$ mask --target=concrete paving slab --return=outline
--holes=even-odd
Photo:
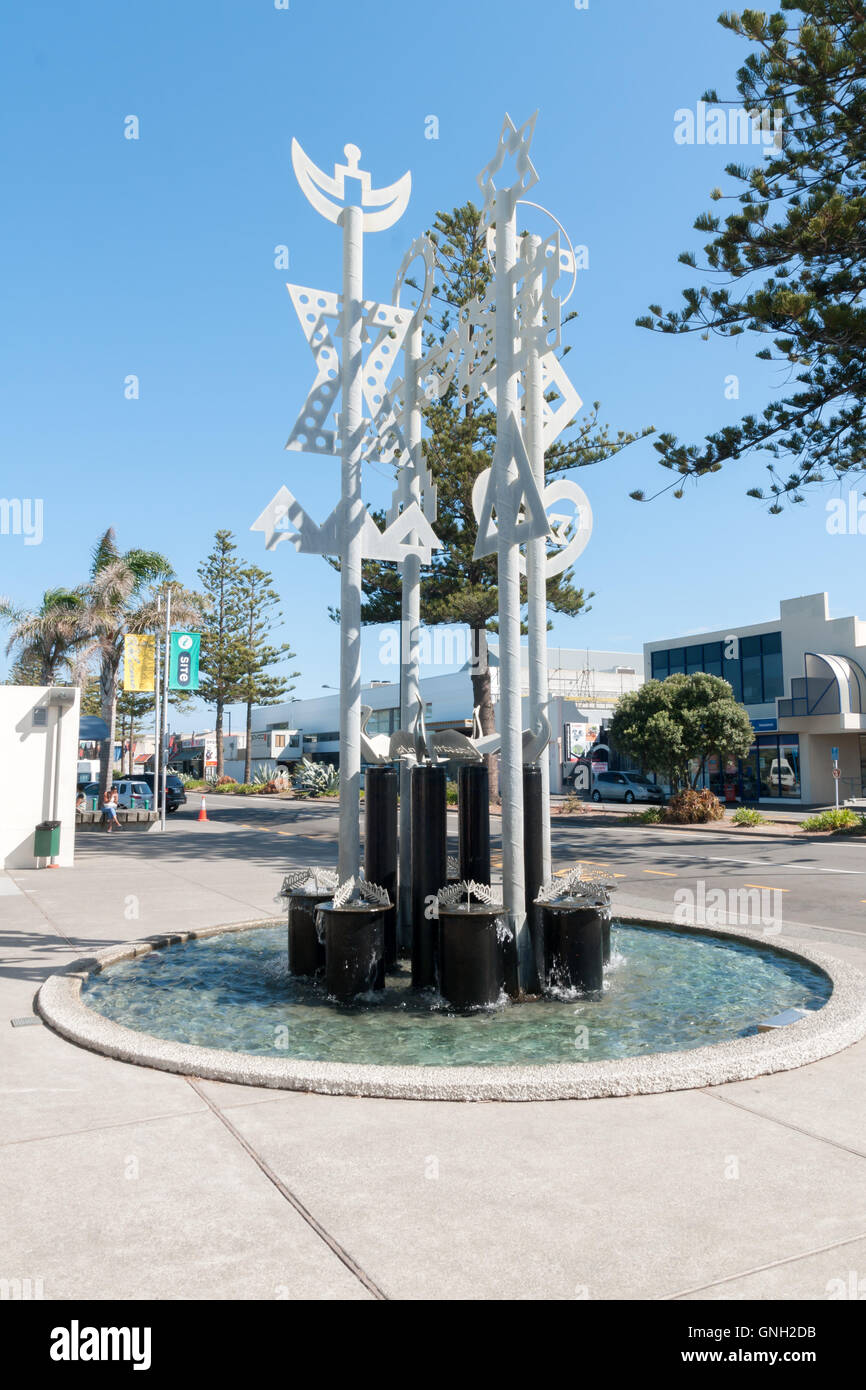
[[[866,1236],[804,1257],[681,1295],[681,1301],[743,1301],[760,1300],[849,1301],[866,1299]],[[798,1316],[797,1321],[808,1322],[808,1316]]]
[[[860,1042],[829,1059],[788,1072],[710,1088],[705,1094],[732,1103],[796,1129],[815,1134],[866,1156],[866,1042]]]
[[[729,1106],[709,1104],[701,1094],[677,1093],[664,1096],[512,1106],[433,1103],[286,1095],[279,1103],[232,1108],[232,1122],[391,1296],[411,1298],[658,1298],[866,1231],[866,1168],[864,1160]]]
[[[140,1067],[121,1067],[111,1060],[70,1045],[44,1026],[15,1028],[0,1023],[0,1103],[2,1107],[0,1145],[130,1123],[173,1114],[193,1113],[206,1109],[203,1101],[181,1077]]]
[[[40,1279],[45,1299],[355,1299],[371,1297],[366,1288],[283,1197],[211,1112],[11,1146],[0,1151],[0,1175],[8,1221],[0,1277]]]

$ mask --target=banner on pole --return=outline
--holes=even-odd
[[[171,632],[170,637],[169,660],[169,689],[183,691],[196,691],[199,685],[199,666],[200,634],[187,632]]]
[[[123,689],[128,692],[153,692],[155,687],[155,656],[156,638],[152,635],[126,634],[124,638],[123,657]]]

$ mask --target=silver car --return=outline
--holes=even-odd
[[[665,800],[662,789],[639,772],[607,772],[597,773],[591,799],[597,802],[604,800],[620,800],[630,804],[640,800],[660,804]]]

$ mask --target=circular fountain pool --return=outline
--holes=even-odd
[[[631,1094],[705,1085],[790,1068],[837,1051],[866,1033],[866,994],[862,977],[851,967],[811,950],[772,947],[760,935],[623,921],[613,923],[612,958],[601,994],[507,1002],[490,1009],[459,1014],[437,999],[411,991],[407,969],[389,976],[387,990],[346,1006],[328,998],[321,985],[288,975],[285,924],[257,923],[113,948],[46,980],[39,994],[39,1013],[65,1037],[114,1057],[198,1076],[290,1089],[416,1098],[525,1099]],[[804,1019],[770,1033],[758,1032],[759,1022],[792,1007],[807,1011]]]
[[[410,988],[407,969],[389,977],[388,989],[347,1006],[328,999],[321,985],[288,974],[285,928],[276,927],[197,940],[111,967],[87,980],[83,997],[89,1006],[119,1024],[177,1042],[254,1054],[286,1055],[300,1059],[380,1065],[456,1066],[532,1064],[617,1058],[696,1047],[756,1033],[757,1022],[788,1008],[820,1009],[831,993],[828,978],[814,966],[769,950],[711,936],[698,939],[672,930],[614,925],[611,964],[601,996],[545,998],[462,1014]]]

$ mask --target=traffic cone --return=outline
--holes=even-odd
[[[199,822],[207,821],[208,819],[206,808],[205,796],[203,795],[201,798],[200,810],[197,818]]]

